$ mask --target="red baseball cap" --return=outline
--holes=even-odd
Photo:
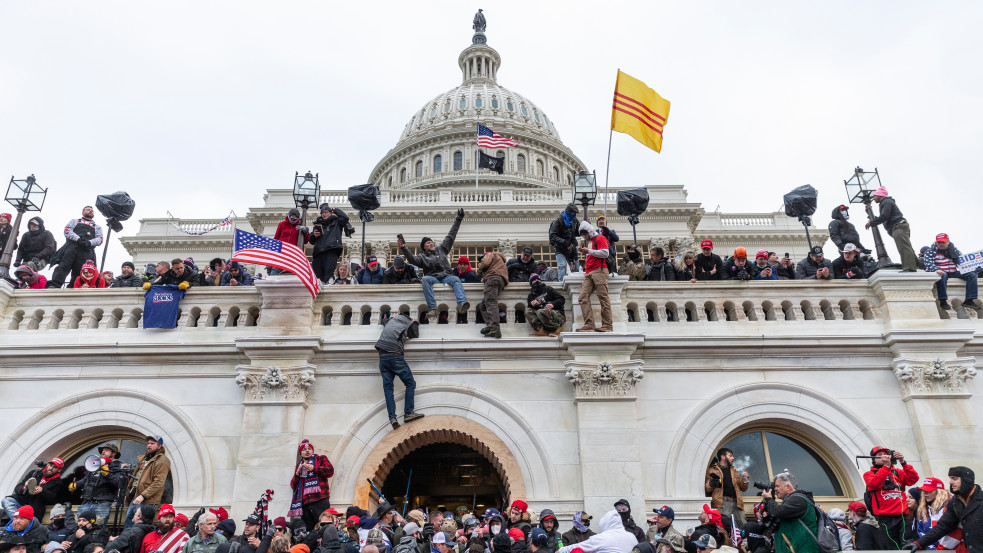
[[[186,527],[189,522],[189,518],[185,514],[181,513],[175,513],[175,521],[182,527]]]
[[[945,489],[944,483],[940,479],[929,477],[924,479],[922,485],[918,488],[924,492],[928,493],[940,489]]]
[[[701,243],[701,249],[704,248],[713,248],[713,242],[710,240],[703,240]]]
[[[948,234],[944,233],[940,233],[938,234],[937,234],[935,239],[937,242],[940,241],[949,241],[949,237]]]
[[[322,512],[322,516],[325,513],[336,516],[340,516],[343,514],[342,513],[333,508],[329,508]]]
[[[887,448],[880,446],[874,446],[871,450],[870,456],[874,457],[878,455],[878,454],[882,452],[886,452],[890,453],[891,450]]]
[[[65,463],[64,460],[58,457],[56,457],[51,459],[50,463],[58,467],[59,468],[64,468]]]
[[[527,512],[528,507],[527,503],[521,500],[515,500],[511,505],[511,507],[516,509],[523,513]]]
[[[173,515],[176,513],[172,505],[168,504],[162,504],[159,509],[157,517],[159,518],[164,515],[170,514]]]
[[[352,515],[346,520],[346,524],[349,526],[358,525],[360,520],[360,517],[356,515]]]
[[[710,508],[710,506],[706,504],[703,505],[703,510],[708,516],[710,522],[718,526],[722,525],[722,520],[721,515],[719,510],[717,509]]]
[[[519,528],[513,527],[508,530],[508,536],[517,541],[525,541],[525,536]]]
[[[848,511],[855,512],[859,514],[866,514],[867,510],[866,506],[863,502],[855,501],[848,504]]]

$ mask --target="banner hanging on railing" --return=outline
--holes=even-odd
[[[983,267],[983,250],[978,250],[966,253],[965,253],[959,257],[958,269],[960,273],[964,273],[975,272],[978,268]]]
[[[198,236],[204,235],[224,226],[231,225],[233,218],[237,215],[231,210],[228,216],[210,228],[200,231],[190,231],[183,228],[171,220],[168,221],[173,227],[182,232],[189,235]],[[171,219],[176,219],[169,211],[167,213]]]

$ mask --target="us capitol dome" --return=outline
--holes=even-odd
[[[410,117],[396,145],[378,162],[368,180],[384,190],[475,188],[476,140],[478,122],[505,137],[515,138],[519,147],[496,149],[483,148],[484,154],[506,158],[505,169],[502,175],[485,170],[480,171],[479,184],[496,189],[505,184],[518,188],[569,188],[572,184],[574,174],[586,166],[561,140],[554,123],[542,109],[524,96],[500,85],[497,78],[502,59],[497,51],[486,44],[483,15],[476,15],[472,44],[457,57],[463,83],[428,101]]]

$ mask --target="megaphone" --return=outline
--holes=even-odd
[[[103,466],[109,463],[110,461],[106,459],[101,458],[97,455],[91,455],[86,457],[84,461],[84,466],[87,472],[94,472],[98,470]]]

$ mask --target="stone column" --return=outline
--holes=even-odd
[[[507,260],[512,258],[517,257],[517,242],[515,239],[505,238],[500,238],[498,241],[498,250]]]
[[[611,303],[613,327],[614,332],[626,332],[627,317],[622,299],[624,289],[628,282],[629,277],[625,275],[619,275],[615,277],[609,277],[609,298]],[[573,329],[583,326],[584,320],[578,299],[585,277],[583,272],[568,273],[561,284],[563,289],[567,291],[571,302],[573,319],[572,320]],[[596,326],[601,326],[600,307],[596,294],[591,294],[592,306]]]
[[[644,513],[644,486],[641,456],[638,441],[638,415],[636,411],[636,384],[644,375],[641,369],[644,361],[631,359],[631,353],[645,341],[642,334],[563,333],[562,343],[573,355],[573,360],[565,362],[567,379],[574,386],[574,399],[577,409],[579,451],[585,508],[587,512],[601,514],[611,509],[614,502],[620,498],[628,499],[636,513]]]
[[[390,240],[373,240],[369,242],[371,255],[375,256],[383,267],[387,267],[391,264],[389,262],[390,248]]]

